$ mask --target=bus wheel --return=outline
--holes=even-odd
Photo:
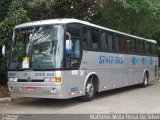
[[[146,87],[148,85],[149,81],[147,73],[145,73],[143,78],[143,82],[142,85],[141,83],[142,87]]]
[[[85,88],[85,95],[81,97],[81,100],[85,102],[92,101],[95,97],[95,83],[93,81],[93,77],[87,81]]]

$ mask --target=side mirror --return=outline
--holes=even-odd
[[[72,50],[72,43],[71,36],[69,32],[66,32],[66,36],[70,37],[69,38],[69,40],[66,40],[66,45],[65,50],[66,48],[66,54],[69,55],[71,54]]]
[[[70,55],[72,51],[72,41],[70,40],[66,40],[66,54],[69,54]]]
[[[0,49],[1,49],[1,53],[0,53],[3,58],[5,58],[6,54],[6,48],[4,44]]]

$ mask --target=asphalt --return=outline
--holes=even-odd
[[[7,114],[5,113],[20,114],[90,114],[107,113],[112,114],[112,113],[116,114],[121,113],[133,113],[137,114],[150,113],[154,113],[160,114],[160,103],[159,105],[160,97],[160,81],[156,80],[156,81],[151,82],[148,87],[142,89],[139,85],[122,88],[114,90],[106,91],[98,94],[94,100],[90,102],[83,102],[81,101],[77,98],[65,100],[45,99],[39,99],[23,98],[17,99],[13,101],[10,101],[10,98],[3,98],[4,100],[0,99],[0,113]]]

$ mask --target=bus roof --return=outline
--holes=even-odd
[[[150,42],[157,43],[155,40],[147,39],[133,35],[122,32],[115,30],[104,27],[97,25],[84,21],[76,19],[75,19],[69,18],[71,19],[55,19],[43,20],[30,22],[22,24],[16,26],[15,28],[20,28],[32,26],[46,25],[55,24],[61,24],[74,23],[78,23],[94,27],[98,28],[112,32],[116,33],[130,37],[132,37],[138,39],[145,40]]]

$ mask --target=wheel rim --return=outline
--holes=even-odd
[[[144,84],[147,85],[148,83],[148,79],[145,73],[144,78]]]
[[[88,83],[86,87],[86,95],[90,97],[93,96],[94,91],[94,87],[92,83]]]

